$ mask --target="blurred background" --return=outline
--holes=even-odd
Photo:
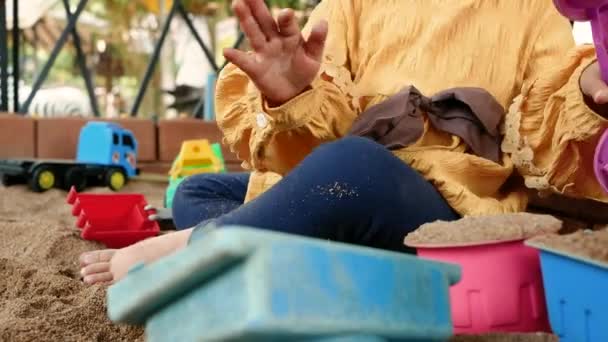
[[[114,118],[129,116],[167,118],[195,116],[195,110],[202,112],[206,90],[212,86],[217,69],[223,65],[222,49],[237,44],[246,49],[246,41],[239,42],[238,25],[230,10],[231,0],[181,0],[176,11],[173,0],[18,0],[18,40],[14,41],[13,26],[13,0],[0,1],[5,4],[7,54],[19,59],[16,65],[13,60],[8,66],[8,111],[20,111],[25,115],[41,117],[66,116],[92,116],[96,113],[102,117]],[[293,8],[303,26],[312,8],[320,1],[314,0],[268,0],[267,4],[275,11],[285,7]],[[63,32],[69,24],[67,7],[72,15],[79,10],[79,6],[84,6],[75,23],[77,38],[70,31],[64,45],[57,47]],[[13,70],[15,64],[19,70],[18,85],[19,108],[15,108]],[[163,34],[163,29],[168,21],[167,32],[155,65],[150,65]],[[84,76],[88,76],[95,99],[91,99]],[[55,60],[49,63],[54,49],[58,50]],[[207,56],[201,45],[201,40],[207,48]],[[147,69],[150,83],[145,84]],[[199,40],[191,33],[196,30]],[[81,67],[86,63],[86,71]],[[18,49],[18,55],[13,52]]]
[[[92,0],[0,0],[1,7],[5,8],[4,19],[7,30],[0,32],[0,39],[6,42],[8,63],[5,74],[0,72],[0,82],[5,79],[7,101],[0,100],[0,111],[19,112],[24,115],[39,117],[94,116],[113,118],[132,116],[147,118],[160,118],[195,117],[213,120],[212,91],[217,73],[223,67],[222,48],[236,46],[247,49],[247,42],[239,38],[238,25],[230,9],[232,0]],[[282,8],[294,8],[302,26],[319,0],[265,0],[275,13]],[[592,43],[589,23],[575,23],[573,34],[578,44]],[[69,23],[70,15],[76,13],[75,32],[71,31],[62,39]],[[14,4],[18,5],[18,32],[14,31]],[[19,98],[18,107],[14,100],[15,94]],[[13,91],[18,83],[18,92]],[[0,96],[5,88],[0,87]]]

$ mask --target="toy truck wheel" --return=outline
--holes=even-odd
[[[29,185],[32,190],[36,192],[44,192],[51,189],[55,186],[56,182],[56,177],[51,167],[42,165],[36,168],[33,173],[29,181]]]
[[[123,170],[117,169],[111,169],[107,171],[105,178],[105,182],[107,187],[114,191],[118,191],[122,189],[125,185],[127,181],[126,175]]]
[[[82,191],[86,188],[87,182],[86,176],[84,170],[75,166],[74,168],[71,168],[66,172],[64,184],[66,189],[70,189],[73,185],[78,192]]]

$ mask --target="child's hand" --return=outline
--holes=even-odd
[[[283,104],[307,89],[319,71],[328,29],[326,22],[322,22],[314,26],[307,41],[303,38],[292,10],[283,10],[280,14],[277,21],[274,20],[263,0],[234,0],[233,9],[237,16],[241,27],[254,50],[251,54],[233,49],[225,49],[224,54],[225,58],[245,72],[271,105],[275,106]]]
[[[608,86],[602,79],[600,71],[599,64],[596,62],[586,68],[583,72],[580,79],[580,87],[583,93],[584,94],[593,100],[594,104],[601,105],[608,103]]]

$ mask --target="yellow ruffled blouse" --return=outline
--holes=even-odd
[[[464,216],[523,211],[527,205],[527,195],[522,176],[528,188],[608,201],[594,177],[592,167],[594,147],[608,122],[585,105],[578,81],[583,70],[596,59],[593,46],[575,47],[569,22],[558,13],[550,0],[325,0],[317,7],[304,31],[305,36],[313,24],[324,18],[329,24],[329,34],[321,70],[311,89],[279,107],[270,108],[244,73],[231,64],[219,76],[216,95],[217,120],[228,144],[252,171],[247,200],[253,199],[278,181],[318,145],[345,136],[358,115],[367,108],[384,100],[408,85],[413,85],[427,96],[452,87],[480,87],[489,91],[505,109],[503,152],[503,161],[499,164],[472,154],[460,138],[434,129],[427,120],[423,136],[413,145],[394,152],[396,156],[413,167],[437,188],[453,208]]]

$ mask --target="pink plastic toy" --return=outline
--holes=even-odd
[[[608,0],[554,0],[555,5],[562,15],[574,21],[591,21],[592,32],[598,60],[603,80],[608,83]]]
[[[595,151],[594,166],[594,171],[597,179],[604,191],[608,192],[608,130],[604,132],[604,133],[600,139]]]
[[[76,225],[81,231],[81,238],[101,242],[109,248],[120,248],[128,246],[144,239],[158,235],[160,231],[158,223],[147,218],[156,212],[152,210],[145,210],[147,203],[143,195],[137,194],[79,194],[73,187],[67,196],[67,202],[73,206],[72,213],[77,218]]]
[[[462,270],[462,280],[450,288],[451,308],[455,334],[477,334],[493,332],[550,332],[546,306],[538,250],[523,245],[523,241],[510,241],[476,245],[470,245],[454,247],[433,247],[417,246],[418,256],[423,258],[460,265]]]

